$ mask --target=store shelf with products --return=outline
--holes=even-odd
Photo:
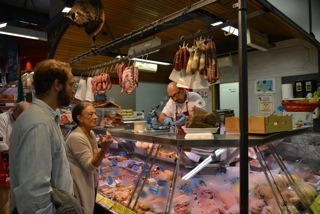
[[[239,153],[239,135],[214,135],[215,139],[211,140],[185,140],[183,135],[175,135],[164,132],[148,132],[144,134],[134,134],[131,129],[126,131],[110,131],[114,138],[119,142],[119,150],[110,150],[101,167],[101,177],[99,189],[99,204],[117,213],[113,207],[117,203],[116,209],[127,209],[139,213],[195,213],[205,208],[212,213],[217,210],[226,211],[240,211],[239,192],[239,185],[240,172],[239,167],[231,166],[230,162],[235,161]],[[249,135],[249,145],[254,151],[250,163],[249,208],[251,212],[260,213],[264,210],[273,213],[282,213],[288,210],[292,213],[298,213],[306,211],[316,213],[311,207],[317,195],[317,186],[320,181],[320,173],[318,169],[310,166],[317,165],[320,160],[317,156],[310,159],[309,150],[317,150],[310,140],[310,135],[314,139],[316,134],[311,132],[311,128],[304,128],[291,131],[265,135]],[[208,162],[204,156],[191,168],[182,161],[182,157],[191,147],[205,150],[216,153],[217,149],[224,147],[227,152],[225,157],[215,158]],[[159,153],[162,147],[171,147],[176,157],[169,160],[164,160]],[[152,148],[142,153],[135,148],[139,142],[148,143]],[[294,150],[298,147],[301,154],[297,154],[293,159],[292,155],[287,155],[287,151]],[[103,133],[105,129],[96,128],[95,133]],[[197,166],[207,165],[193,173]],[[124,153],[123,147],[127,147]],[[127,142],[132,145],[128,147]]]

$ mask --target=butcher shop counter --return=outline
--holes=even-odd
[[[223,177],[224,183],[220,186],[226,186],[226,191],[219,189],[223,194],[228,194],[238,188],[240,174],[239,167],[232,167],[231,162],[239,155],[239,134],[220,135],[215,133],[214,139],[202,139],[196,140],[184,139],[185,135],[178,135],[163,131],[148,131],[143,134],[137,134],[130,130],[119,130],[100,128],[96,127],[94,131],[98,134],[104,134],[107,129],[119,144],[121,149],[121,144],[144,142],[149,142],[151,148],[139,159],[144,163],[134,160],[128,160],[122,163],[120,172],[132,172],[135,166],[139,166],[139,174],[135,171],[133,176],[125,173],[121,175],[114,175],[114,181],[124,179],[127,183],[120,185],[117,190],[112,190],[117,187],[101,187],[99,191],[99,204],[116,213],[124,210],[128,212],[169,213],[188,213],[193,208],[195,213],[203,201],[198,198],[198,203],[194,204],[190,192],[189,186],[195,194],[203,194],[198,191],[204,191],[208,188],[216,188],[221,179],[220,174],[225,173]],[[253,196],[257,195],[256,187],[265,194],[260,195],[256,200],[250,200],[250,203],[258,203],[254,207],[263,207],[271,213],[282,213],[277,211],[284,209],[283,204],[287,204],[287,209],[292,211],[291,213],[310,211],[310,206],[317,195],[314,190],[314,185],[320,182],[319,175],[313,176],[307,168],[312,165],[319,166],[319,159],[312,159],[313,164],[303,162],[304,159],[310,161],[310,152],[302,150],[308,147],[302,142],[306,135],[312,131],[310,126],[290,131],[263,135],[249,135],[249,144],[254,154],[254,160],[257,165],[250,165],[250,186],[255,188],[247,190]],[[227,157],[219,162],[220,169],[216,170],[206,168],[214,161],[214,157],[210,155],[196,163],[187,158],[185,148],[203,148],[209,151],[213,148],[217,149],[212,153],[218,156],[223,149],[227,150]],[[161,164],[160,150],[164,147],[171,147],[176,154],[171,164]],[[312,181],[312,185],[306,184],[311,192],[307,193],[297,185],[297,175],[303,182]],[[292,203],[292,199],[282,197],[283,191],[293,190],[295,198],[299,202]],[[292,159],[292,151],[304,151],[303,156]],[[199,180],[203,183],[200,188],[193,189],[191,184]],[[130,192],[129,196],[120,199],[117,191],[126,193]],[[117,165],[112,168],[105,176],[111,173]],[[262,203],[259,197],[268,203]],[[160,173],[160,167],[165,170]],[[307,179],[305,174],[311,174]],[[159,172],[162,179],[157,177]],[[125,150],[129,154],[134,152]],[[231,211],[230,207],[224,211]],[[120,162],[122,157],[117,157]],[[226,170],[220,170],[223,166]],[[228,198],[233,197],[229,194]],[[208,207],[213,206],[209,203]],[[259,209],[258,213],[263,212]],[[260,206],[259,203],[265,204]]]

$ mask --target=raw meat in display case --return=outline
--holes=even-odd
[[[197,148],[192,140],[181,139],[179,135],[158,134],[154,137],[155,133],[136,134],[125,131],[112,132],[115,139],[120,136],[133,142],[137,142],[137,146],[147,145],[152,148],[144,151],[150,151],[137,154],[133,152],[125,154],[121,153],[107,156],[101,169],[101,177],[99,189],[99,194],[112,200],[112,206],[109,205],[108,209],[117,213],[115,203],[121,204],[124,208],[137,213],[240,213],[240,187],[239,180],[240,176],[239,167],[229,165],[237,155],[238,135],[217,135],[211,140],[197,140],[198,148],[203,148],[205,144],[209,145],[208,151],[212,149],[212,145],[228,145],[223,150],[227,150],[227,157],[222,159],[216,158],[205,167],[193,173],[197,167],[192,170],[179,162],[184,151],[173,149],[176,158],[170,159],[164,159],[158,154],[162,146],[169,147],[166,143],[169,140],[177,141],[177,145],[170,143],[171,148],[180,145]],[[291,159],[283,155],[279,145],[285,146],[286,150],[294,149],[297,141],[302,145],[307,129],[261,136],[250,136],[249,144],[256,155],[252,156],[255,163],[249,173],[249,213],[300,213],[304,212],[313,213],[318,213],[316,204],[319,200],[317,189],[319,182],[319,172],[310,168],[310,164],[304,164],[303,158]],[[202,156],[199,163],[194,163],[199,166],[204,162]],[[304,148],[308,148],[309,142],[308,138]],[[287,139],[291,139],[291,143],[287,143]],[[121,143],[125,144],[125,140]]]

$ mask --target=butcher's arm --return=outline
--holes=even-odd
[[[167,116],[165,113],[160,113],[159,117],[159,121],[163,124],[164,121]]]
[[[51,195],[52,190],[51,186],[52,156],[50,141],[51,136],[49,136],[51,131],[47,125],[42,124],[38,124],[27,130],[23,137],[23,142],[20,142],[15,152],[15,156],[14,156],[16,165],[13,167],[15,172],[13,174],[17,175],[19,185],[12,189],[14,193],[15,199],[17,202],[17,209],[19,213],[55,213],[56,210],[52,202]]]

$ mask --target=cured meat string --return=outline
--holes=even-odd
[[[215,83],[220,77],[220,73],[218,69],[216,45],[212,40],[204,40],[200,38],[189,50],[183,43],[183,46],[179,48],[175,54],[174,59],[174,64],[173,66],[176,71],[186,72],[188,74],[194,74],[197,72],[206,80],[211,84]]]

